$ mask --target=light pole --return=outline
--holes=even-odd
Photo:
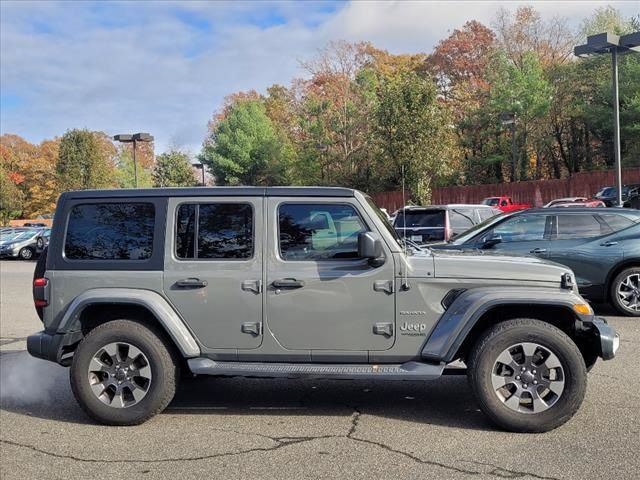
[[[114,140],[123,143],[133,143],[133,154],[134,176],[134,185],[136,189],[138,186],[137,163],[136,160],[136,146],[137,142],[152,142],[154,139],[154,137],[147,133],[138,133],[134,134],[118,134],[113,137]]]
[[[612,61],[612,82],[613,104],[614,142],[614,155],[617,197],[617,205],[622,207],[622,183],[620,139],[619,100],[618,73],[618,55],[622,53],[636,52],[640,52],[640,32],[635,32],[630,34],[619,36],[609,33],[602,33],[586,37],[588,43],[574,47],[574,55],[578,57],[584,57],[596,54],[605,54],[610,53]]]
[[[205,167],[203,163],[201,162],[194,162],[196,163],[192,163],[192,166],[199,170],[201,170],[202,180],[202,186],[206,186],[205,177]]]
[[[512,183],[516,181],[517,164],[516,159],[517,154],[516,141],[516,114],[512,112],[503,112],[500,116],[501,122],[503,126],[510,126],[512,139],[512,156],[511,175]]]

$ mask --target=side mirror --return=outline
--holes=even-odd
[[[384,261],[382,257],[383,253],[381,240],[375,236],[372,232],[363,232],[358,235],[358,256],[361,258],[367,258],[372,266],[380,266]]]
[[[494,235],[484,241],[481,247],[483,249],[489,249],[502,242],[502,238],[498,235]]]

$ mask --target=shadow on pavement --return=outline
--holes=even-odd
[[[491,425],[474,403],[464,375],[427,382],[408,381],[402,382],[329,380],[299,380],[197,377],[182,382],[174,400],[167,410],[167,414],[244,415],[345,416],[357,411],[371,415],[454,428],[464,428],[478,430],[494,430]],[[74,399],[69,385],[68,370],[55,364],[30,357],[25,351],[4,351],[0,357],[0,408],[9,412],[63,422],[86,424],[93,423],[82,411]]]

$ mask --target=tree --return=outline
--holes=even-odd
[[[153,181],[151,167],[148,162],[140,163],[138,160],[138,147],[136,147],[136,166],[134,166],[132,149],[126,145],[118,149],[118,154],[116,158],[116,177],[117,183],[120,188],[136,188],[136,174],[137,176],[137,188],[145,188],[153,186]]]
[[[514,113],[516,117],[516,124],[519,131],[519,150],[516,162],[516,174],[512,181],[519,179],[523,180],[527,178],[529,170],[529,140],[528,136],[535,127],[534,122],[544,116],[548,111],[552,97],[553,89],[546,79],[540,63],[535,53],[529,52],[522,55],[518,64],[511,62],[504,53],[497,55],[492,66],[492,77],[491,102],[496,120],[502,112]]]
[[[429,203],[432,186],[439,177],[450,173],[455,151],[455,136],[448,113],[437,101],[435,84],[413,72],[405,72],[400,75],[382,79],[380,85],[380,102],[376,114],[376,133],[380,148],[383,154],[395,167],[392,181],[397,185],[401,185],[401,177],[403,169],[408,189],[417,203]]]
[[[5,225],[11,220],[18,217],[22,210],[23,194],[3,164],[0,164],[0,225]]]
[[[86,130],[73,129],[66,132],[61,138],[58,161],[56,167],[58,182],[62,191],[70,190],[113,187],[116,183],[116,178],[110,150],[99,133]],[[114,152],[115,147],[111,144]]]
[[[225,117],[215,124],[199,158],[205,164],[209,167],[219,185],[279,185],[287,183],[284,170],[280,161],[283,151],[283,146],[276,133],[272,123],[267,116],[264,104],[259,100],[242,101],[231,107]]]
[[[160,187],[186,187],[196,185],[194,171],[188,154],[173,149],[168,152],[157,156],[155,165],[153,171],[153,181],[155,186]]]

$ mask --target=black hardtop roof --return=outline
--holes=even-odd
[[[177,187],[134,189],[87,190],[64,192],[64,196],[71,199],[81,199],[88,198],[95,199],[161,197],[220,197],[245,196],[268,197],[272,196],[295,197],[353,197],[356,190],[339,187],[250,187],[241,186],[237,187]]]

